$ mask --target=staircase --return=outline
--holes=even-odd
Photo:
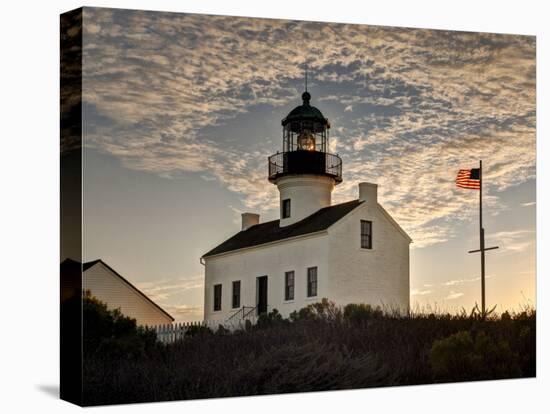
[[[243,306],[237,310],[227,318],[225,322],[234,326],[242,325],[247,320],[251,322],[251,323],[255,323],[257,318],[257,306]]]

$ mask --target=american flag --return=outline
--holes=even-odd
[[[480,168],[475,168],[473,169],[461,169],[458,173],[456,179],[456,183],[457,187],[469,189],[475,189],[480,190]]]

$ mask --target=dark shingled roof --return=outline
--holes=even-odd
[[[258,224],[238,233],[205,254],[203,257],[207,257],[239,249],[261,245],[267,243],[321,231],[326,229],[338,221],[363,202],[359,200],[354,200],[349,202],[323,208],[302,220],[291,225],[283,227],[279,227],[279,220],[272,221]]]

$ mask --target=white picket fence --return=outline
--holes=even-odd
[[[157,340],[163,343],[172,343],[184,339],[188,331],[193,329],[197,330],[201,327],[205,327],[215,332],[219,329],[220,325],[227,330],[232,331],[245,328],[247,323],[255,324],[257,321],[256,307],[244,306],[236,311],[225,320],[206,320],[191,322],[166,324],[151,326],[147,326],[147,328],[154,330],[157,336]]]
[[[244,329],[246,322],[242,320],[229,322],[225,321],[216,320],[214,321],[201,321],[181,323],[176,323],[151,326],[146,327],[155,331],[157,336],[157,340],[166,344],[175,342],[184,339],[188,331],[192,329],[200,329],[200,327],[206,327],[215,332],[218,330],[220,325],[231,331],[238,329]]]
[[[213,326],[206,321],[194,321],[196,322],[177,323],[157,325],[153,326],[149,326],[146,328],[154,330],[157,336],[157,340],[163,343],[171,343],[176,341],[181,340],[185,337],[187,332],[192,329],[200,329],[200,327],[207,327],[213,330]]]

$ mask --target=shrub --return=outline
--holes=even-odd
[[[303,343],[287,343],[280,346],[270,348],[259,356],[251,355],[245,360],[237,374],[240,382],[247,385],[248,393],[261,394],[299,392],[356,388],[370,386],[380,386],[387,383],[388,377],[387,371],[372,354],[356,354],[343,347],[318,341],[311,341]]]
[[[288,320],[284,320],[282,316],[277,309],[273,309],[272,311],[268,313],[260,314],[257,321],[256,328],[261,329],[271,327],[288,323]]]
[[[344,307],[344,311],[343,315],[344,319],[350,322],[355,323],[363,322],[372,319],[379,319],[384,316],[383,312],[380,307],[373,308],[370,304],[349,304]]]
[[[295,322],[296,321],[320,320],[329,321],[340,321],[342,318],[342,313],[339,307],[336,306],[334,302],[330,301],[324,297],[321,301],[307,306],[301,309],[297,312],[295,311],[290,314],[290,320]]]
[[[285,319],[275,310],[262,317],[257,326],[245,321],[245,329],[229,332],[220,329],[217,335],[205,327],[195,326],[184,340],[164,345],[158,345],[142,357],[131,358],[98,352],[86,356],[84,364],[84,393],[86,404],[122,403],[264,394],[275,392],[297,392],[393,385],[425,384],[439,382],[535,376],[536,362],[536,313],[532,310],[483,320],[475,313],[448,314],[438,311],[416,312],[406,317],[397,317],[366,305],[352,305],[342,311],[327,299],[296,312],[291,320]],[[127,320],[118,327],[107,331],[126,332]]]
[[[216,335],[227,335],[231,333],[231,331],[223,325],[221,324],[219,324],[217,329],[216,331]]]
[[[192,337],[199,336],[197,337],[205,336],[213,334],[213,332],[209,327],[199,324],[197,325],[193,325],[189,326],[185,332],[185,337]],[[222,325],[219,325],[217,333],[224,334],[226,330]]]
[[[445,381],[451,381],[485,379],[492,379],[516,377],[521,375],[518,357],[511,349],[509,343],[503,339],[496,339],[487,335],[484,331],[479,331],[474,337],[469,331],[461,331],[439,340],[434,341],[430,353],[430,362],[435,379]]]
[[[87,290],[84,294],[82,301],[83,323],[83,347],[85,356],[98,355],[105,358],[133,358],[142,357],[156,346],[156,332],[137,326],[135,319],[124,316],[119,309],[112,310],[108,309],[107,305],[94,297]]]

